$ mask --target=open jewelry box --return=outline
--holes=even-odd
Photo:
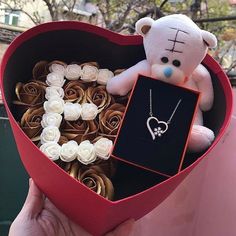
[[[222,136],[229,123],[232,109],[232,93],[228,79],[220,67],[208,54],[203,62],[211,74],[214,88],[215,98],[213,109],[203,115],[206,125],[215,132],[216,138],[211,147],[203,153],[199,153],[185,156],[181,171],[173,177],[169,178],[120,160],[118,162],[116,174],[112,181],[116,192],[114,201],[110,201],[96,194],[71,177],[42,153],[29,139],[20,128],[17,122],[18,115],[11,102],[15,99],[14,91],[15,85],[19,81],[23,82],[31,79],[31,71],[36,62],[43,60],[51,61],[56,59],[67,62],[76,61],[97,61],[101,67],[113,70],[120,68],[127,68],[145,58],[141,36],[123,36],[95,26],[77,22],[55,22],[41,25],[27,31],[18,37],[9,47],[4,56],[1,66],[1,79],[3,96],[13,132],[22,161],[29,174],[50,200],[62,211],[88,231],[94,235],[101,235],[110,230],[116,225],[129,218],[138,219],[160,204],[181,182],[202,159],[206,157]]]
[[[191,127],[196,113],[199,97],[199,93],[195,91],[170,84],[151,78],[139,75],[132,91],[120,129],[117,136],[112,154],[115,158],[128,163],[136,165],[142,168],[146,168],[150,171],[153,171],[164,176],[169,177],[176,174],[181,170],[184,159]]]

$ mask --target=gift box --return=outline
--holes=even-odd
[[[118,159],[126,162],[157,173],[164,176],[169,177],[177,173],[181,170],[184,159],[191,128],[196,114],[199,100],[199,92],[167,83],[151,78],[139,75],[133,88],[131,94],[122,123],[119,130],[113,149],[112,156]]]
[[[13,41],[4,55],[1,66],[1,74],[2,92],[4,101],[18,149],[23,163],[29,174],[44,193],[58,208],[73,220],[94,235],[102,235],[129,218],[138,219],[160,204],[183,180],[213,148],[222,136],[230,120],[232,108],[232,92],[228,79],[219,65],[213,58],[207,55],[202,63],[211,73],[215,96],[213,108],[204,114],[204,119],[206,126],[212,129],[217,136],[210,148],[203,153],[185,155],[181,170],[170,178],[151,171],[144,167],[129,163],[121,159],[117,160],[117,168],[113,183],[116,193],[113,201],[108,200],[95,193],[70,176],[57,165],[46,157],[30,140],[22,130],[17,122],[19,116],[12,103],[15,98],[14,89],[17,82],[25,82],[32,78],[32,68],[39,60],[61,60],[66,62],[77,61],[83,62],[94,61],[98,62],[101,67],[113,70],[121,68],[128,68],[146,57],[142,44],[142,38],[138,36],[124,36],[89,24],[77,22],[53,22],[37,26],[25,32]]]

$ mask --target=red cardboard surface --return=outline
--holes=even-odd
[[[95,59],[104,65],[110,61],[109,52],[113,57],[116,52],[114,48],[118,45],[125,49],[119,53],[124,53],[134,46],[137,46],[137,56],[129,53],[122,57],[114,58],[118,61],[117,66],[125,65],[130,66],[136,61],[143,59],[144,55],[142,52],[142,39],[138,36],[123,36],[101,28],[83,23],[75,22],[55,22],[44,24],[33,28],[27,31],[14,40],[6,52],[2,61],[0,75],[1,75],[2,93],[19,152],[23,163],[30,176],[31,176],[39,187],[55,205],[77,223],[94,235],[101,235],[108,231],[128,218],[133,218],[138,219],[150,211],[163,201],[181,182],[203,158],[205,158],[220,139],[229,123],[232,110],[232,92],[228,79],[216,61],[208,55],[206,57],[203,62],[211,73],[214,80],[214,88],[216,97],[212,112],[205,115],[211,127],[215,127],[216,138],[214,142],[206,152],[195,157],[194,162],[190,161],[181,172],[165,181],[147,189],[115,201],[110,201],[105,199],[88,189],[70,176],[59,167],[47,158],[29,139],[20,128],[13,115],[14,113],[11,102],[12,99],[16,77],[23,78],[25,75],[23,69],[31,66],[25,62],[28,58],[32,58],[32,65],[40,59],[46,59],[48,51],[44,49],[51,39],[46,33],[55,32],[62,37],[52,42],[51,47],[55,44],[55,49],[50,52],[49,58],[60,59],[58,53],[63,53],[63,47],[76,47],[76,40],[70,39],[73,41],[71,45],[64,43],[70,31],[75,31],[82,34],[85,32],[89,33],[92,38],[101,40],[101,44],[105,43],[114,47],[104,51],[104,57],[96,56],[96,51],[90,50],[91,43],[88,39],[88,45],[82,45],[81,48],[87,47],[88,51],[80,56],[85,55],[87,61],[94,55]],[[27,48],[32,40],[36,41],[36,47]],[[107,45],[96,45],[98,51],[99,50]],[[73,57],[69,53],[65,58]],[[40,47],[41,55],[36,49]],[[135,59],[129,61],[129,57],[134,57]]]

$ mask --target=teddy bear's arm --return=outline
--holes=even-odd
[[[202,111],[206,111],[210,110],[213,104],[214,98],[213,86],[212,83],[210,74],[206,68],[201,64],[193,71],[192,78],[195,82],[197,86],[200,93],[201,93],[199,106]]]
[[[132,88],[139,74],[145,75],[146,76],[150,76],[150,66],[147,61],[148,60],[144,60],[137,63],[137,64],[129,68],[123,72],[115,76],[108,81],[107,86],[107,91],[111,94],[116,95],[120,95],[122,96],[127,94]]]

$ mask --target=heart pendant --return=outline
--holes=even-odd
[[[157,139],[156,138],[156,136],[161,137],[163,133],[164,134],[168,129],[168,125],[167,123],[163,121],[159,121],[156,117],[152,116],[148,118],[146,123],[147,125],[147,127],[151,135],[153,140]],[[157,124],[155,128],[153,129],[151,128],[150,123],[151,120],[155,120]]]

